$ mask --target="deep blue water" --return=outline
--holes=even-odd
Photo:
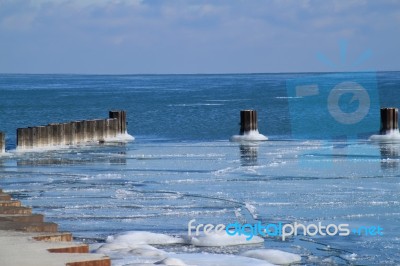
[[[287,81],[305,78],[334,85],[340,77],[326,77],[320,74],[245,74],[241,75],[112,75],[0,75],[0,91],[1,97],[0,116],[2,123],[1,129],[7,133],[8,148],[15,147],[15,128],[39,125],[47,123],[106,117],[110,109],[123,109],[128,111],[129,132],[136,136],[147,138],[151,137],[178,140],[223,140],[238,131],[239,111],[243,109],[254,109],[258,111],[260,131],[276,138],[291,138],[291,119],[289,109]],[[379,99],[378,106],[398,106],[398,100],[400,96],[398,71],[374,74]],[[312,114],[317,114],[321,108],[327,108],[324,102],[321,107],[307,101],[304,109],[312,110]],[[377,108],[370,110],[374,117],[373,122],[379,121]],[[303,120],[305,115],[300,112],[294,120]],[[304,121],[304,128],[308,129],[312,124]],[[349,74],[342,74],[348,79]]]
[[[380,237],[357,236],[341,237],[295,237],[286,243],[276,239],[266,239],[265,246],[300,254],[304,264],[399,264],[400,217],[399,144],[375,143],[368,141],[369,136],[379,131],[379,107],[399,107],[400,91],[400,72],[379,73],[336,73],[204,75],[0,75],[0,130],[7,133],[7,149],[12,152],[0,158],[0,187],[59,224],[62,230],[69,230],[82,239],[104,241],[107,236],[131,230],[139,230],[183,235],[187,229],[187,222],[193,218],[206,223],[227,223],[235,218],[247,222],[346,222],[353,226],[379,225],[385,228],[385,235]],[[137,138],[133,143],[82,147],[35,153],[14,153],[16,128],[59,122],[107,117],[110,109],[122,109],[128,112],[128,132]],[[254,109],[258,110],[259,131],[270,138],[268,142],[244,144],[232,143],[227,140],[239,131],[239,110]],[[332,90],[344,92],[337,103],[343,116],[349,119],[363,107],[367,106],[365,114],[360,121],[347,124],[336,120],[328,107],[332,107]],[[194,252],[229,253],[236,254],[242,249],[208,248],[190,250]],[[359,84],[368,96],[368,101],[353,98],[354,91],[346,92]],[[315,94],[308,96],[297,96],[301,87],[308,86]],[[175,252],[189,252],[178,247],[170,247]],[[347,83],[354,87],[342,87]]]

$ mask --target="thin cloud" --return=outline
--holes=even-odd
[[[400,1],[336,1],[296,0],[212,1],[172,0],[168,1],[146,0],[122,0],[118,1],[98,0],[33,0],[29,1],[21,0],[4,1],[0,2],[0,55],[3,59],[0,63],[0,72],[62,72],[109,73],[182,73],[215,72],[272,72],[325,70],[314,57],[318,51],[335,52],[339,40],[345,38],[353,47],[354,56],[364,49],[391,51],[393,56],[386,57],[384,53],[374,52],[377,68],[388,69],[398,68],[400,59],[394,45],[400,45],[397,27],[400,20]],[[40,63],[28,63],[38,58],[42,58]]]

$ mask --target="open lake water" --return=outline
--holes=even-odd
[[[247,250],[267,248],[280,250],[301,255],[301,264],[314,265],[341,264],[355,265],[400,264],[400,143],[371,142],[368,136],[379,133],[379,107],[399,107],[400,91],[400,72],[381,72],[362,75],[349,73],[192,75],[0,75],[0,131],[6,132],[7,154],[0,157],[0,187],[27,206],[33,206],[34,212],[46,214],[46,221],[57,222],[61,231],[71,231],[79,240],[91,243],[94,251],[108,239],[132,231],[148,232],[187,237],[189,220],[196,219],[195,224],[229,224],[237,221],[243,224],[294,223],[348,224],[350,229],[378,227],[383,228],[383,234],[352,233],[347,236],[297,235],[283,241],[280,237],[265,237],[264,244],[224,246],[182,244],[154,245],[157,249],[177,257],[191,265],[257,265],[247,261],[241,262],[239,254]],[[58,150],[30,152],[16,152],[16,128],[87,119],[106,118],[111,109],[127,110],[128,132],[136,138],[133,142],[98,145],[85,145]],[[343,128],[343,123],[323,120],[329,115],[329,91],[348,81],[360,85],[369,93],[368,112],[362,121]],[[269,141],[244,143],[229,142],[229,138],[239,132],[239,111],[252,108],[258,111],[259,132],[269,137]],[[116,252],[110,249],[108,254],[112,257],[114,265],[154,262],[158,260],[130,252]],[[292,95],[293,89],[308,82],[319,84],[321,99],[301,101],[313,94]],[[344,100],[351,103],[345,113],[357,110],[357,102],[343,94]]]

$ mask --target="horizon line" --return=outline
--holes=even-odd
[[[311,73],[320,74],[343,73],[366,73],[375,72],[379,73],[384,72],[400,72],[400,70],[366,70],[362,71],[317,71],[295,72],[237,72],[215,73],[77,73],[69,72],[71,73],[66,72],[44,73],[35,73],[13,72],[0,72],[0,75],[86,75],[101,76],[99,75],[108,76],[126,76],[141,75],[145,76],[168,75],[251,75],[274,74],[313,74]]]

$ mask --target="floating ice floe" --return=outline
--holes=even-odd
[[[188,265],[181,260],[176,258],[166,258],[162,260],[155,263],[155,265],[160,265],[177,266],[186,266]]]
[[[265,266],[275,266],[267,261],[253,258],[236,255],[229,254],[221,254],[199,253],[189,253],[191,254],[185,253],[187,254],[171,254],[171,256],[178,258],[184,262],[188,265],[205,266]]]
[[[245,252],[241,254],[243,256],[257,259],[264,260],[270,263],[280,265],[285,265],[293,263],[297,263],[301,261],[301,256],[291,253],[273,249],[259,249],[255,250],[250,250]]]
[[[134,266],[155,265],[184,266],[191,266],[195,265],[208,266],[260,266],[283,265],[300,262],[301,258],[299,255],[274,249],[259,249],[246,251],[238,255],[231,254],[193,253],[177,253],[169,252],[159,249],[161,245],[174,245],[178,244],[187,245],[192,245],[200,247],[217,247],[237,245],[258,244],[265,242],[263,238],[255,236],[250,240],[245,239],[249,236],[241,235],[229,236],[225,231],[218,233],[214,233],[207,235],[194,236],[185,238],[156,233],[136,231],[133,231],[122,234],[108,237],[106,243],[98,248],[97,252],[109,255],[113,260],[113,265],[119,266],[126,265]],[[157,245],[157,248],[150,245]]]
[[[105,244],[101,246],[97,251],[106,253],[111,252],[120,252],[131,253],[132,255],[149,257],[164,258],[166,257],[165,252],[149,245],[159,245],[180,244],[185,243],[185,240],[179,237],[169,236],[169,235],[147,232],[132,231],[116,236],[109,236]]]
[[[249,236],[243,235],[229,235],[224,231],[220,233],[214,233],[207,235],[203,234],[198,236],[194,236],[190,238],[190,244],[201,247],[214,247],[242,245],[257,244],[264,243],[264,239],[258,236],[254,236],[248,240]]]
[[[130,245],[144,244],[151,245],[165,245],[172,244],[185,243],[184,239],[180,237],[177,237],[164,234],[148,232],[144,231],[131,231],[115,236],[111,236],[107,238],[107,243],[116,243]]]

